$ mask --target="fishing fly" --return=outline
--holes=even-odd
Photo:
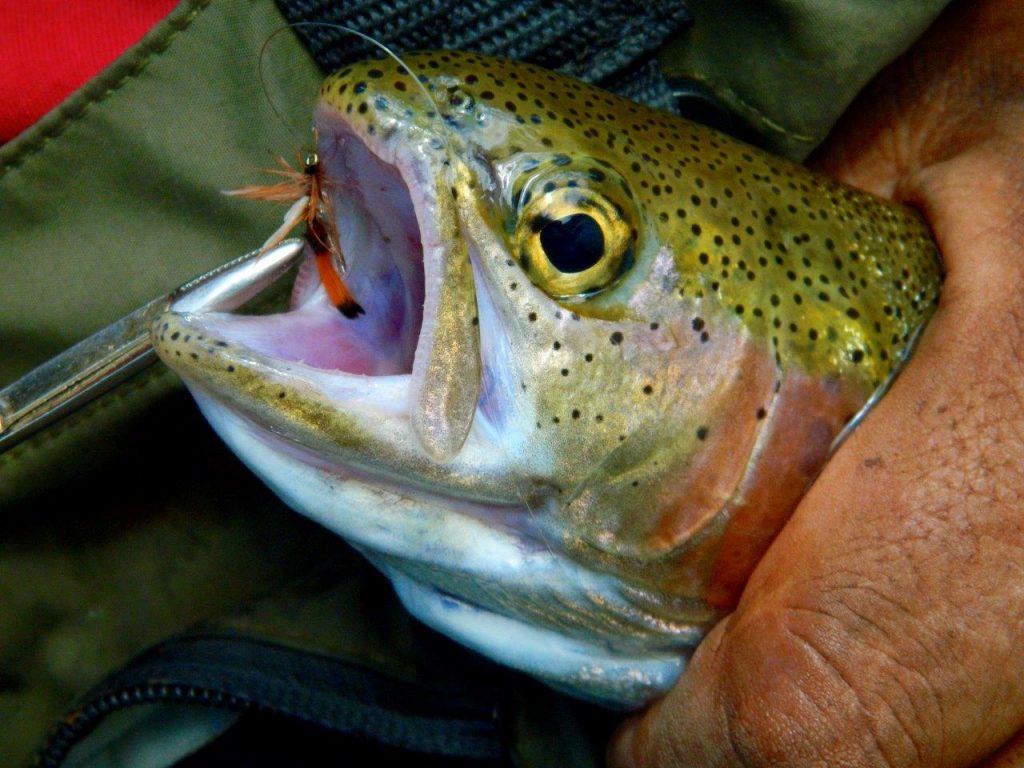
[[[325,177],[318,153],[311,149],[301,160],[301,170],[297,170],[281,157],[277,158],[278,168],[267,171],[286,180],[276,184],[249,186],[227,191],[226,194],[250,199],[292,203],[281,225],[262,246],[261,252],[268,251],[279,243],[300,223],[305,223],[304,238],[314,256],[320,279],[332,304],[347,318],[354,319],[363,314],[365,309],[354,298],[343,277],[347,268],[336,226],[329,190],[331,182]]]
[[[305,223],[305,241],[314,255],[319,276],[330,301],[346,318],[355,319],[366,312],[356,300],[344,279],[347,267],[341,245],[329,192],[332,182],[326,177],[317,152],[312,150],[299,158],[301,170],[297,170],[280,156],[276,159],[279,167],[267,171],[286,179],[278,184],[248,186],[226,191],[225,194],[251,199],[292,203],[281,225],[262,246],[261,253],[269,250],[282,241],[299,223]],[[299,22],[275,31],[264,43],[259,56],[260,81],[273,111],[283,120],[267,90],[263,74],[264,55],[270,42],[284,31],[301,27],[318,27],[331,29],[357,37],[379,49],[408,72],[405,62],[392,49],[370,36],[344,25],[309,22]],[[416,77],[414,82],[438,115],[444,114],[420,77]],[[313,146],[317,145],[315,132]],[[443,132],[444,142],[449,139]]]

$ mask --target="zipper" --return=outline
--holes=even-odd
[[[423,685],[396,680],[377,671],[336,659],[242,636],[191,636],[159,644],[107,678],[62,717],[36,758],[38,768],[59,768],[73,748],[92,733],[108,715],[128,707],[152,704],[182,704],[245,712],[267,713],[339,733],[361,737],[403,750],[471,760],[500,760],[508,758],[506,716],[496,697],[502,685]]]
[[[262,708],[247,700],[223,691],[191,685],[155,684],[146,684],[131,687],[108,693],[91,700],[82,707],[66,714],[37,758],[38,768],[59,768],[74,745],[93,731],[107,715],[130,706],[161,703],[166,704],[183,704],[225,709],[238,712],[258,710]]]

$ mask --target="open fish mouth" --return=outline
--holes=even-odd
[[[411,374],[423,316],[424,288],[423,241],[417,216],[417,208],[429,218],[432,202],[426,194],[415,202],[394,156],[388,161],[376,154],[353,133],[343,126],[320,142],[326,177],[331,180],[326,192],[332,198],[341,245],[351,267],[344,278],[366,311],[364,316],[347,320],[331,305],[310,259],[303,265],[292,292],[291,311],[271,318],[231,316],[232,335],[251,350],[279,360],[301,363],[314,368],[359,376],[375,377]]]
[[[681,648],[692,647],[701,635],[700,627],[668,621],[641,607],[616,576],[593,569],[562,552],[552,526],[552,484],[509,447],[490,408],[477,406],[480,381],[479,342],[465,346],[464,375],[471,379],[473,418],[457,450],[439,458],[416,429],[417,410],[430,412],[431,371],[424,359],[443,345],[444,265],[458,257],[468,262],[471,245],[450,239],[454,210],[436,190],[447,161],[436,140],[366,135],[334,113],[319,116],[320,150],[348,270],[344,278],[366,313],[355,320],[343,317],[328,299],[310,259],[300,268],[287,313],[260,316],[170,311],[153,328],[157,353],[184,378],[209,421],[231,449],[289,505],[344,537],[387,574],[412,614],[474,649],[579,695],[619,706],[636,707],[667,689],[682,670]],[[473,333],[500,335],[491,298],[472,281],[464,326]]]

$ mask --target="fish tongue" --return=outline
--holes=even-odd
[[[481,377],[480,348],[474,278],[467,245],[460,231],[454,203],[443,186],[438,191],[437,248],[424,250],[425,295],[424,302],[424,318],[413,368],[412,390],[413,400],[412,425],[423,447],[435,460],[449,460],[460,450],[469,432],[479,396]]]

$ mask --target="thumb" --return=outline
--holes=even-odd
[[[870,764],[877,761],[863,759],[871,754],[881,758],[861,702],[836,669],[792,628],[782,612],[773,617],[770,610],[736,614],[720,623],[699,647],[679,684],[662,700],[642,716],[626,721],[612,739],[607,760],[611,768],[660,768],[781,764],[797,766]]]

